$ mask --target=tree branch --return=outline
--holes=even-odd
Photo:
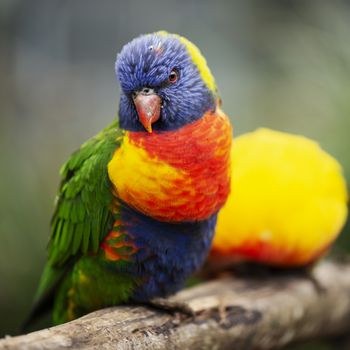
[[[121,306],[97,311],[69,323],[17,337],[10,337],[0,340],[0,349],[55,349],[60,348],[81,349],[187,349],[266,349],[277,348],[296,341],[341,334],[350,330],[350,264],[325,261],[319,264],[313,271],[311,279],[286,273],[274,276],[242,278],[226,277],[184,290],[168,300],[186,303],[195,313],[195,317],[182,315],[178,316],[140,306]]]

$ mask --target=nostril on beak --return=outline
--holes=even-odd
[[[148,87],[144,87],[143,89],[142,87],[141,93],[144,95],[150,95],[155,93],[154,89],[152,89]]]
[[[134,100],[137,96],[138,95],[148,96],[151,95],[156,94],[155,90],[151,88],[147,87],[144,87],[139,90],[132,92],[132,97]]]

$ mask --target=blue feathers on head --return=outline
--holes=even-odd
[[[119,108],[119,122],[122,129],[133,131],[144,131],[144,127],[140,123],[132,97],[133,93],[145,87],[154,89],[162,100],[161,114],[159,120],[153,124],[153,130],[175,130],[202,117],[206,111],[215,109],[215,98],[202,79],[199,71],[188,52],[186,47],[176,36],[155,34],[142,35],[124,46],[116,61],[115,68],[121,87],[121,94]],[[179,76],[175,83],[169,83],[169,75],[174,69]]]

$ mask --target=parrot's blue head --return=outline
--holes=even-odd
[[[140,36],[124,46],[116,61],[115,68],[121,87],[121,94],[119,108],[119,115],[120,127],[126,130],[135,131],[170,130],[174,130],[201,118],[205,112],[215,109],[217,95],[217,91],[214,79],[208,67],[204,58],[196,46],[186,39],[177,35],[164,32],[157,33]]]

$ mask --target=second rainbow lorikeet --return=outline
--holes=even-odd
[[[117,58],[115,69],[121,88],[119,119],[83,145],[64,165],[61,171],[62,179],[52,220],[47,263],[41,279],[36,298],[36,312],[44,305],[52,307],[53,322],[57,324],[65,322],[97,309],[130,301],[145,302],[153,298],[166,296],[179,290],[187,277],[201,266],[210,248],[219,209],[224,205],[230,190],[230,157],[232,130],[229,120],[221,110],[215,82],[203,56],[195,45],[183,37],[165,32],[158,32],[136,38],[125,46]]]
[[[282,268],[309,268],[328,251],[340,233],[346,222],[348,211],[348,194],[346,181],[340,163],[313,140],[303,136],[263,128],[236,137],[233,145],[231,186],[233,190],[218,216],[215,238],[213,242],[210,262],[215,265],[228,265],[240,261],[248,261]]]

